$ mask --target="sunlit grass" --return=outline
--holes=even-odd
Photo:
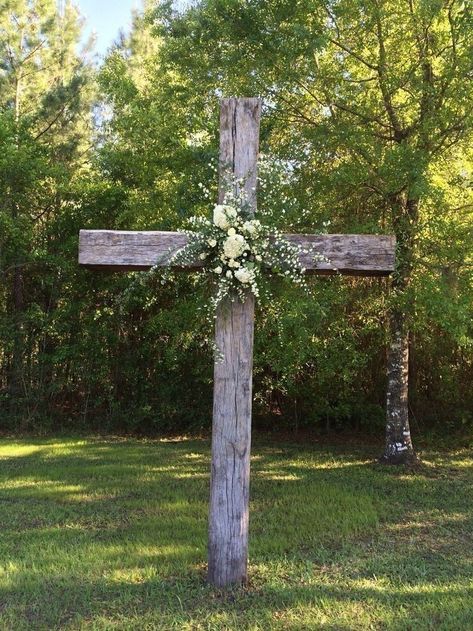
[[[466,449],[447,454],[425,453],[426,466],[414,472],[376,466],[361,450],[350,452],[307,445],[271,445],[256,441],[252,465],[250,577],[249,586],[228,591],[214,590],[205,584],[209,442],[193,440],[166,441],[109,439],[25,440],[0,440],[0,629],[177,629],[201,630],[334,629],[473,629],[473,505],[472,501],[473,461]]]

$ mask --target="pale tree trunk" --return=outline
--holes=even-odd
[[[380,461],[389,464],[409,464],[416,460],[410,433],[408,400],[409,388],[409,334],[404,325],[404,313],[397,311],[391,314],[390,323],[390,345],[388,350],[387,371],[386,424],[386,430],[385,451]]]
[[[418,200],[397,196],[392,202],[393,221],[397,239],[398,268],[392,284],[395,305],[391,308],[389,322],[389,342],[387,364],[386,425],[385,450],[379,461],[386,464],[411,464],[417,460],[412,443],[409,421],[409,330],[405,294],[409,287],[411,277],[415,227],[418,216]]]

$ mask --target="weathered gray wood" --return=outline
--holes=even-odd
[[[187,235],[177,232],[140,231],[89,230],[81,230],[79,237],[79,264],[92,269],[116,271],[132,271],[149,270],[153,265],[168,266],[171,256],[184,246],[187,242]],[[202,266],[198,262],[195,267]]]
[[[79,264],[91,268],[116,271],[126,271],[147,270],[154,265],[167,266],[172,255],[187,243],[186,235],[176,232],[81,230],[79,244]],[[314,261],[310,255],[301,255],[301,261],[308,273],[323,274],[332,274],[337,273],[361,276],[384,276],[394,272],[395,256],[395,237],[388,235],[310,235],[294,234],[285,236],[289,241],[300,244],[304,248],[313,247],[326,258],[328,262]],[[203,262],[197,261],[192,267],[200,267]]]
[[[314,260],[313,254],[302,254],[299,259],[308,274],[329,275],[338,274],[364,276],[387,276],[395,270],[395,237],[388,235],[345,235],[341,234],[321,235],[311,235],[287,234],[286,238],[293,243],[298,243],[304,250],[313,248],[318,253],[322,255],[326,260],[320,261]]]
[[[252,377],[254,322],[254,296],[249,294],[244,303],[225,301],[217,311],[215,334],[217,353],[214,370],[214,393],[212,439],[211,484],[209,515],[208,581],[218,587],[247,581],[249,509],[250,455],[251,439]],[[221,105],[220,136],[220,177],[219,198],[221,202],[228,187],[232,185],[238,193],[241,185],[251,209],[256,211],[256,194],[257,162],[259,147],[259,127],[261,104],[260,99],[225,99]],[[241,184],[236,182],[234,178],[243,180]]]
[[[243,304],[239,302],[225,303],[218,309],[215,333],[218,352],[215,365],[210,513],[209,518],[209,557],[208,580],[218,586],[244,582],[247,578],[249,497],[254,317],[254,298],[250,294]],[[187,243],[187,237],[178,232],[82,230],[80,234],[79,263],[86,267],[102,270],[123,271],[147,270],[154,266],[168,266],[173,254]],[[257,161],[261,102],[257,99],[224,99],[221,106],[220,170],[219,202],[222,202],[226,188],[232,185],[237,193],[243,188],[251,208],[256,209]],[[310,254],[301,254],[301,262],[309,274],[347,274],[361,276],[385,276],[394,271],[395,239],[391,236],[361,235],[285,235],[288,240],[298,243],[305,249],[313,247],[328,260],[315,262]],[[197,268],[203,264],[199,261],[188,267]],[[233,178],[244,178],[240,183]]]
[[[214,395],[212,441],[211,486],[209,515],[208,581],[219,587],[234,583],[244,583],[247,577],[249,513],[250,456],[251,440],[252,382],[254,316],[254,298],[250,294],[243,305],[240,301],[222,304],[217,313],[215,332],[215,342],[222,357],[216,359],[214,371]]]

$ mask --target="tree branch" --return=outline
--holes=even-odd
[[[44,134],[48,132],[64,113],[66,109],[69,102],[66,102],[60,109],[56,115],[47,125],[44,129],[37,134],[34,138],[35,141],[42,137]]]
[[[401,141],[405,136],[405,130],[403,130],[392,102],[391,95],[387,85],[386,65],[386,52],[381,21],[379,13],[379,8],[376,2],[376,31],[378,43],[378,54],[379,62],[377,66],[377,71],[379,83],[384,105],[393,130],[396,141]]]
[[[362,57],[356,53],[354,51],[337,40],[329,37],[327,40],[356,59],[361,63],[370,69],[378,72],[378,66],[369,62]]]

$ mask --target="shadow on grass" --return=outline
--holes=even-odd
[[[383,617],[389,628],[407,629],[412,611],[420,611],[418,620],[456,621],[460,628],[473,628],[471,591],[473,514],[470,499],[471,467],[468,463],[455,475],[429,477],[428,472],[411,474],[375,466],[361,453],[334,456],[327,450],[256,447],[253,464],[251,520],[251,587],[221,594],[204,585],[208,496],[209,445],[207,441],[156,442],[152,441],[20,441],[11,447],[0,441],[1,471],[0,500],[1,555],[0,590],[0,619],[7,628],[61,628],[85,620],[107,629],[106,620],[119,619],[137,629],[148,617],[159,628],[181,628],[192,620],[204,624],[209,616],[215,616],[215,628],[240,628],[255,623],[254,628],[353,628],[359,616]]]

